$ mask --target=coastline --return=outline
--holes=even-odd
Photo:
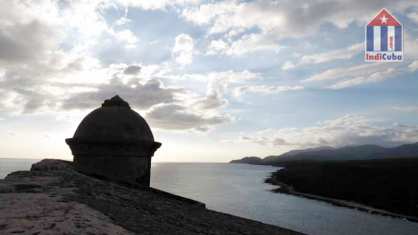
[[[152,188],[133,187],[108,180],[93,177],[77,172],[73,167],[71,162],[60,160],[43,160],[40,162],[33,164],[30,171],[18,171],[9,174],[4,180],[0,180],[0,199],[3,203],[0,209],[0,234],[12,234],[16,233],[35,234],[41,233],[56,234],[115,234],[119,235],[132,234],[171,234],[176,235],[191,234],[201,234],[262,235],[266,234],[289,235],[298,235],[302,233],[252,220],[207,209],[204,203]]]
[[[292,186],[279,181],[271,176],[265,179],[265,183],[268,183],[279,187],[270,191],[277,193],[282,193],[291,195],[305,198],[324,202],[329,203],[333,205],[357,210],[369,213],[369,214],[373,214],[407,220],[413,222],[418,222],[418,217],[409,216],[391,212],[384,210],[371,207],[360,203],[354,202],[333,198],[312,194],[299,192],[292,187]]]

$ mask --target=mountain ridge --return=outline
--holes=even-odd
[[[312,148],[296,150],[292,150],[279,155],[273,155],[262,158],[251,156],[253,157],[245,157],[241,159],[231,161],[231,163],[245,163],[250,164],[273,165],[277,165],[289,163],[305,161],[312,162],[342,161],[361,160],[371,160],[394,159],[413,158],[418,157],[418,143],[411,143],[409,144],[405,144],[394,147],[384,147],[377,145],[372,145],[368,144],[362,145],[353,145],[337,148],[326,146],[316,148]]]

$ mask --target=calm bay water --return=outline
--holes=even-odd
[[[151,186],[206,203],[207,208],[272,224],[313,235],[328,234],[351,235],[355,234],[368,235],[374,234],[413,235],[418,234],[418,223],[393,218],[370,214],[353,209],[334,206],[328,203],[283,194],[273,193],[269,190],[275,187],[263,182],[266,177],[278,168],[266,166],[260,166],[241,164],[181,163],[154,163],[152,169]]]
[[[352,209],[334,206],[328,203],[283,194],[271,193],[273,186],[263,183],[264,179],[275,169],[274,167],[239,164],[203,163],[153,163],[152,170],[151,185],[156,188],[187,197],[206,203],[207,207],[211,209],[285,227],[293,230],[315,235],[324,234],[339,234],[344,235],[361,234],[368,235],[373,234],[414,235],[418,234],[418,223],[410,222],[405,220],[377,215],[373,215]],[[15,170],[28,170],[35,160],[0,159],[0,178]]]

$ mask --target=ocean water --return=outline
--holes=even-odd
[[[38,159],[16,159],[0,158],[0,179],[2,179],[6,177],[9,173],[16,171],[25,170],[29,170],[32,164],[40,160]]]
[[[313,235],[366,235],[377,234],[382,235],[386,234],[395,235],[418,235],[418,223],[395,218],[369,214],[358,210],[335,206],[328,203],[284,194],[274,193],[270,191],[274,186],[264,183],[264,179],[277,168],[272,167],[241,164],[181,163],[154,163],[152,167],[151,186],[204,202],[209,209],[223,212],[272,224]]]
[[[418,223],[411,222],[401,219],[369,214],[358,210],[340,207],[324,202],[271,192],[272,186],[263,182],[266,177],[277,168],[266,166],[260,166],[240,164],[205,163],[152,163],[151,185],[156,188],[204,202],[209,209],[223,212],[272,224],[313,235],[352,235],[356,234],[365,235],[377,234],[402,235],[418,235]],[[35,160],[22,160],[0,159],[0,178],[14,170],[27,170]]]

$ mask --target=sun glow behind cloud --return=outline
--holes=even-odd
[[[123,0],[65,1],[42,0],[35,2],[25,1],[0,2],[0,128],[1,132],[0,157],[72,157],[63,140],[72,135],[83,116],[100,105],[103,100],[118,93],[148,120],[154,130],[156,139],[163,142],[163,146],[156,154],[157,161],[224,161],[244,155],[260,155],[277,154],[290,149],[315,146],[370,143],[386,145],[416,141],[416,112],[406,111],[417,106],[416,73],[418,66],[416,19],[418,4],[413,1],[357,1],[340,0],[332,2],[300,0],[294,1],[228,1],[210,2],[194,0],[188,1],[133,1]],[[389,7],[405,25],[405,62],[398,64],[365,64],[362,59],[364,25],[381,7]],[[349,117],[362,117],[366,122],[365,126],[373,129],[372,137],[354,121],[348,127],[340,121]],[[327,129],[330,123],[337,123],[331,130]]]

